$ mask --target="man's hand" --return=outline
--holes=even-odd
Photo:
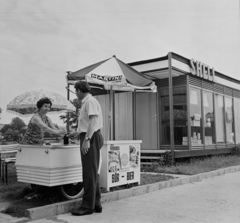
[[[84,140],[82,144],[82,148],[81,148],[83,155],[87,154],[88,151],[90,147],[90,140]]]

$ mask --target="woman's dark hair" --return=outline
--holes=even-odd
[[[80,81],[76,82],[74,86],[76,90],[78,89],[79,90],[83,93],[89,93],[91,89],[90,85],[86,82],[84,81]]]
[[[36,103],[38,104],[36,104],[38,109],[39,109],[45,104],[50,104],[50,108],[52,105],[52,103],[50,99],[46,97],[42,98]]]

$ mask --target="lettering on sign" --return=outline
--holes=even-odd
[[[199,62],[201,61],[196,61],[193,59],[191,59],[190,63],[191,65],[190,70],[191,74],[192,74],[207,80],[214,81],[215,75],[215,71],[213,67],[211,68],[207,65],[203,63]]]
[[[121,82],[122,78],[122,77],[121,75],[117,76],[103,76],[92,73],[91,76],[91,78],[94,78],[102,81],[109,82]]]

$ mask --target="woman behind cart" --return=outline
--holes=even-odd
[[[50,118],[46,115],[48,111],[50,111],[52,104],[51,100],[45,97],[40,99],[37,103],[38,112],[35,114],[33,116],[30,120],[25,134],[21,143],[22,144],[43,144],[44,134],[44,132],[46,132],[60,136],[66,135],[66,131],[63,129],[60,130],[55,127]]]

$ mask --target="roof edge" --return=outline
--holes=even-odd
[[[139,61],[128,63],[127,64],[131,66],[134,66],[149,63],[161,61],[169,59],[168,58],[169,53],[173,54],[172,55],[172,58],[177,60],[183,63],[190,65],[190,59],[187,58],[183,56],[173,52],[169,52],[166,56],[150,59]],[[215,75],[219,77],[230,81],[235,83],[240,84],[240,80],[234,78],[215,70]]]

